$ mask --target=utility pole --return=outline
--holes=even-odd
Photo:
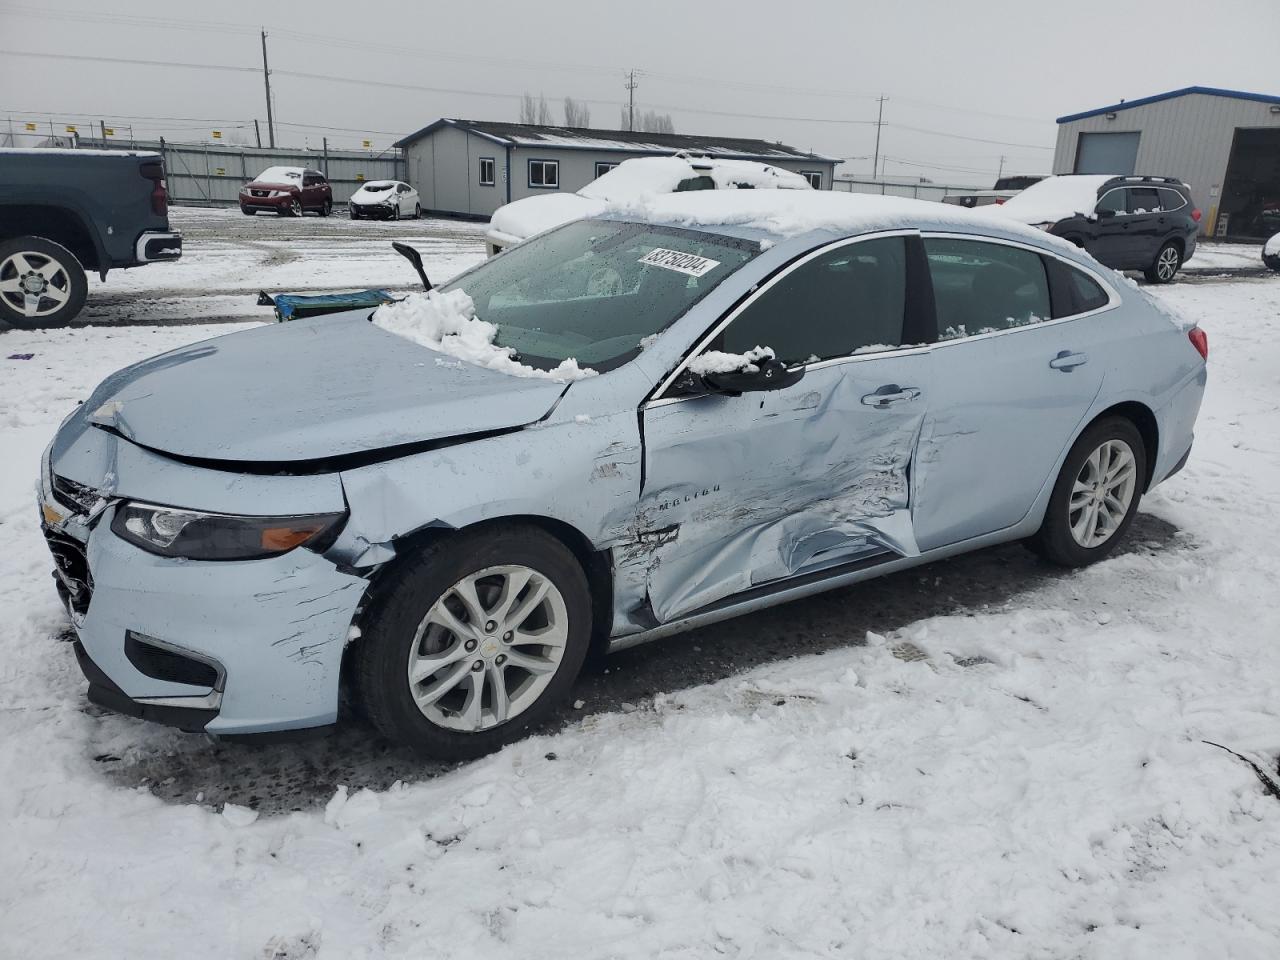
[[[254,121],[256,142],[259,149],[262,147],[260,128],[258,119],[255,118]]]
[[[1001,155],[999,165],[997,177],[997,181],[1001,179],[1003,174],[1003,168],[1007,158],[1003,155]]]
[[[634,94],[637,84],[635,78],[635,72],[633,68],[629,73],[628,77],[628,81],[625,86],[629,93],[628,122],[628,130],[634,133]]]
[[[876,123],[876,134],[874,155],[873,162],[873,180],[877,179],[878,175],[881,129],[883,122],[883,105],[887,98],[882,95],[878,98],[878,115]]]
[[[261,30],[261,38],[263,61],[264,79],[266,94],[267,116],[268,121],[269,143],[271,149],[275,147],[274,127],[272,105],[272,99],[269,75],[265,30]]]

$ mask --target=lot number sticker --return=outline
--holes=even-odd
[[[701,277],[720,265],[720,262],[692,254],[663,248],[656,248],[639,260],[640,263],[659,267],[695,277]]]

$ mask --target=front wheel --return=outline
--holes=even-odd
[[[289,203],[286,215],[293,217],[302,217],[304,214],[304,210],[300,200],[294,199]]]
[[[590,645],[592,606],[585,575],[572,553],[562,543],[538,528],[520,526],[461,533],[427,546],[404,564],[371,606],[355,650],[353,682],[361,707],[381,732],[430,758],[455,760],[481,756],[521,737],[568,695]]]
[[[1167,283],[1173,280],[1181,265],[1181,252],[1177,244],[1170,242],[1161,247],[1152,265],[1144,271],[1144,275],[1148,282],[1155,283]]]
[[[391,212],[390,219],[397,221],[400,220],[401,215],[398,203],[392,206]]]
[[[1083,566],[1103,559],[1118,545],[1136,513],[1146,479],[1146,451],[1141,435],[1130,420],[1118,416],[1097,422],[1084,432],[1070,450],[1058,477],[1041,527],[1027,545],[1046,559],[1065,566]]]
[[[0,319],[15,327],[30,329],[63,325],[73,319],[83,307],[87,294],[87,280],[82,266],[72,252],[58,243],[39,237],[23,236],[0,243]]]

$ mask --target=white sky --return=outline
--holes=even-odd
[[[594,126],[617,128],[626,69],[640,70],[636,108],[671,112],[677,132],[760,137],[851,159],[840,172],[870,174],[877,95],[887,95],[881,141],[886,173],[990,187],[1003,156],[1005,174],[1048,172],[1057,116],[1194,84],[1280,94],[1274,47],[1280,35],[1280,0],[1167,0],[1161,4],[1100,0],[978,0],[883,2],[816,0],[794,3],[647,0],[626,5],[599,0],[493,0],[439,3],[230,0],[198,5],[118,0],[97,7],[88,0],[0,3],[0,121],[56,123],[99,121],[176,141],[204,141],[216,127],[227,139],[253,143],[253,118],[266,122],[258,27],[267,28],[278,124],[277,137],[282,143],[356,147],[368,135],[378,149],[442,116],[515,121],[522,91],[545,94],[559,123],[564,95],[588,101]],[[231,67],[219,70],[68,59],[87,56]],[[923,129],[1004,144],[931,135]]]

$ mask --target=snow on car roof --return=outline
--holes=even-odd
[[[697,191],[693,192],[648,196],[632,203],[611,203],[606,213],[615,217],[706,229],[728,227],[753,229],[784,238],[821,230],[849,234],[908,227],[964,231],[986,230],[1052,244],[1077,252],[1075,246],[1029,226],[989,214],[990,207],[970,209],[931,201],[887,196],[826,191],[757,190]]]
[[[579,190],[581,196],[597,200],[622,201],[647,195],[673,192],[682,181],[701,176],[710,176],[721,190],[739,184],[748,184],[754,188],[811,189],[809,184],[801,175],[760,162],[699,157],[668,156],[664,157],[645,157],[628,159]]]
[[[993,212],[1025,224],[1052,223],[1079,214],[1092,214],[1098,199],[1098,190],[1117,174],[1101,175],[1065,175],[1049,177],[1026,188],[1002,204]]]
[[[305,168],[288,166],[273,166],[264,170],[254,178],[254,182],[285,182],[289,180],[302,178]]]

